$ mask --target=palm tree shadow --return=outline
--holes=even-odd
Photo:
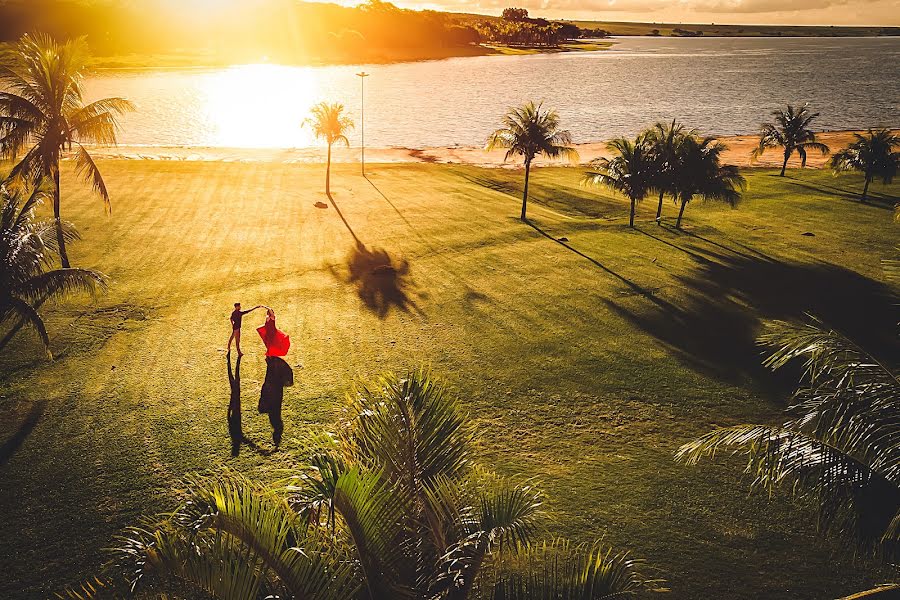
[[[895,299],[886,285],[839,266],[827,263],[790,263],[739,254],[718,254],[707,250],[707,259],[697,265],[692,273],[677,278],[684,295],[676,303],[662,302],[643,310],[630,309],[606,299],[609,308],[639,328],[664,343],[682,363],[698,371],[731,384],[750,382],[766,390],[782,392],[796,380],[796,373],[771,374],[760,362],[765,351],[756,342],[766,320],[802,320],[807,313],[816,316],[877,356],[897,357]]]
[[[47,402],[45,399],[34,403],[28,414],[19,426],[15,433],[0,446],[0,466],[5,465],[13,455],[24,442],[34,429],[42,416],[46,408]]]
[[[362,245],[361,240],[357,236],[335,201],[332,194],[329,191],[326,195],[330,202],[350,234],[353,238],[357,245]]]
[[[241,355],[236,359],[233,371],[230,351],[227,355],[228,375],[230,387],[230,399],[227,414],[228,429],[231,442],[231,455],[236,458],[240,452],[241,445],[246,445],[252,450],[260,454],[267,455],[272,453],[261,448],[254,442],[245,436],[242,430],[241,415],[241,381],[240,377]]]
[[[643,296],[655,303],[662,302],[655,297],[655,291],[641,286],[614,271],[594,258],[578,250],[562,239],[557,238],[551,235],[531,220],[527,219],[525,223],[541,235],[581,257],[585,259],[601,270],[617,279],[625,285],[628,290],[628,295],[633,296]]]
[[[333,274],[339,279],[354,285],[363,304],[380,318],[386,318],[392,308],[405,312],[412,310],[419,314],[423,314],[408,292],[412,286],[409,261],[402,259],[394,259],[385,249],[370,249],[358,242],[351,251],[346,263],[347,271],[346,275],[342,275],[332,270]]]
[[[864,204],[860,201],[862,189],[855,190],[842,188],[835,186],[822,183],[814,184],[799,180],[792,177],[785,177],[787,183],[804,189],[842,198],[860,204]],[[876,192],[870,189],[866,205],[878,208],[892,210],[900,198],[884,192]]]

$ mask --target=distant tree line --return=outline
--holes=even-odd
[[[542,18],[533,18],[529,16],[527,9],[510,7],[503,10],[499,20],[484,20],[475,22],[474,27],[478,35],[478,42],[501,44],[511,46],[535,46],[554,47],[568,40],[591,37],[608,37],[608,32],[601,29],[583,29],[570,22],[549,21]]]
[[[209,10],[158,0],[139,2],[110,2],[103,0],[29,0],[0,2],[0,41],[14,41],[27,32],[40,31],[60,39],[86,36],[93,54],[98,57],[195,53],[212,55],[224,61],[267,58],[277,61],[345,61],[413,56],[427,56],[436,50],[485,43],[515,46],[554,47],[568,40],[590,37],[608,37],[608,32],[601,29],[583,29],[571,23],[529,17],[525,8],[506,8],[501,18],[473,18],[434,11],[405,10],[383,0],[370,0],[356,7],[291,0],[263,0],[253,3],[226,3]]]
[[[109,2],[102,0],[29,0],[25,2],[0,2],[0,41],[16,40],[26,32],[41,31],[60,39],[86,36],[93,53],[98,56],[115,56],[133,54],[172,54],[197,52],[212,54],[224,60],[268,58],[288,62],[307,59],[329,61],[345,59],[378,59],[380,55],[401,55],[406,52],[463,46],[479,42],[475,28],[462,24],[457,16],[439,12],[404,10],[382,0],[370,0],[356,7],[290,0],[262,0],[252,3],[238,2],[217,4],[214,10],[202,10],[198,7],[154,0],[139,2]]]

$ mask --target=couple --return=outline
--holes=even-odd
[[[286,355],[290,347],[290,339],[288,335],[276,328],[274,309],[259,305],[245,311],[241,309],[241,303],[235,303],[235,309],[231,315],[232,333],[228,345],[229,366],[231,344],[232,340],[236,341],[239,362],[243,354],[240,348],[240,333],[243,315],[260,308],[266,308],[267,314],[266,323],[256,329],[266,347],[266,375],[261,389],[258,407],[258,412],[268,414],[273,430],[273,441],[276,447],[280,446],[283,430],[281,412],[283,397],[283,387],[293,386],[293,371],[282,357]],[[232,381],[232,397],[235,393],[233,379]]]
[[[290,339],[285,333],[277,329],[275,325],[275,313],[273,309],[263,305],[259,305],[247,310],[242,310],[240,302],[234,304],[234,310],[231,314],[230,319],[232,327],[232,332],[228,342],[227,351],[230,355],[232,340],[236,343],[238,357],[244,356],[240,346],[242,321],[243,316],[260,308],[265,308],[267,313],[265,324],[257,329],[267,349],[266,356],[285,356],[290,346]]]

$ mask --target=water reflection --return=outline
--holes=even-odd
[[[776,38],[711,39],[621,38],[613,51],[529,56],[487,56],[414,63],[366,66],[366,142],[375,147],[480,146],[508,107],[529,98],[544,101],[556,109],[580,142],[633,134],[647,124],[676,117],[711,134],[729,135],[754,131],[773,108],[788,102],[811,102],[822,115],[816,126],[831,129],[900,125],[900,40],[893,38],[817,39]],[[121,95],[135,101],[139,110],[125,117],[119,140],[124,145],[226,146],[290,148],[313,145],[312,133],[300,127],[314,101],[342,101],[355,121],[359,122],[359,66],[293,67],[262,64],[218,69],[184,69],[102,72],[86,81],[88,99]],[[351,145],[360,144],[359,128],[350,134]]]
[[[299,127],[309,115],[310,108],[321,99],[320,78],[313,69],[260,64],[231,67],[211,74],[204,82],[203,119],[209,125],[210,145],[230,147],[283,147],[310,146],[316,143],[310,127]]]

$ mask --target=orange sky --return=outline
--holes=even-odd
[[[397,0],[396,4],[405,8],[429,8],[459,12],[472,12],[498,14],[504,7],[512,5],[526,7],[532,15],[556,18],[689,23],[784,24],[811,25],[884,25],[900,26],[900,0],[514,0],[428,0],[422,3],[411,0]]]

